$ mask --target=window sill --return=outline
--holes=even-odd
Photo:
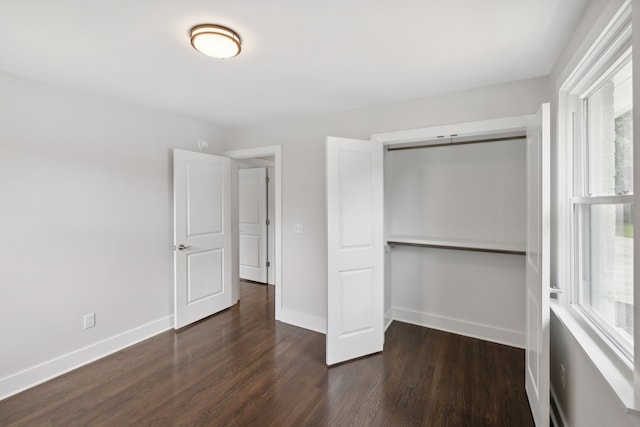
[[[599,342],[599,337],[593,336],[594,334],[587,325],[583,325],[584,320],[579,317],[578,313],[572,313],[573,309],[564,307],[557,303],[551,302],[551,310],[573,336],[581,349],[617,397],[619,401],[626,409],[628,413],[640,417],[640,402],[636,402],[634,390],[633,366],[625,357],[615,351],[604,343]]]

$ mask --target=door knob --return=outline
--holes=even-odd
[[[181,243],[178,247],[178,248],[180,251],[188,249],[189,249],[193,246],[186,246],[182,244]]]

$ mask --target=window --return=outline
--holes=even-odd
[[[567,76],[558,93],[558,109],[556,157],[557,208],[557,252],[554,258],[556,274],[551,278],[560,289],[552,306],[557,318],[562,322],[593,365],[630,413],[638,410],[639,383],[635,382],[640,369],[640,346],[634,338],[640,334],[638,316],[634,319],[634,292],[633,263],[635,237],[634,222],[635,199],[634,178],[633,151],[639,147],[633,147],[632,38],[632,1],[626,0],[581,58],[577,58],[576,68],[561,71]]]
[[[574,285],[573,302],[593,325],[631,359],[633,352],[633,138],[632,65],[631,52],[630,48],[612,60],[605,70],[589,80],[589,88],[576,94],[574,118],[576,125],[573,150],[573,196],[571,200],[574,232],[572,242],[573,249]]]

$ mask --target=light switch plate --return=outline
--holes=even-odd
[[[84,316],[84,328],[87,329],[91,328],[95,326],[95,313],[90,313],[85,315]]]

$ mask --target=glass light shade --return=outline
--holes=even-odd
[[[222,26],[210,24],[205,24],[196,26],[191,29],[191,43],[194,48],[205,55],[221,59],[237,56],[241,50],[241,42],[237,33],[230,29]]]

